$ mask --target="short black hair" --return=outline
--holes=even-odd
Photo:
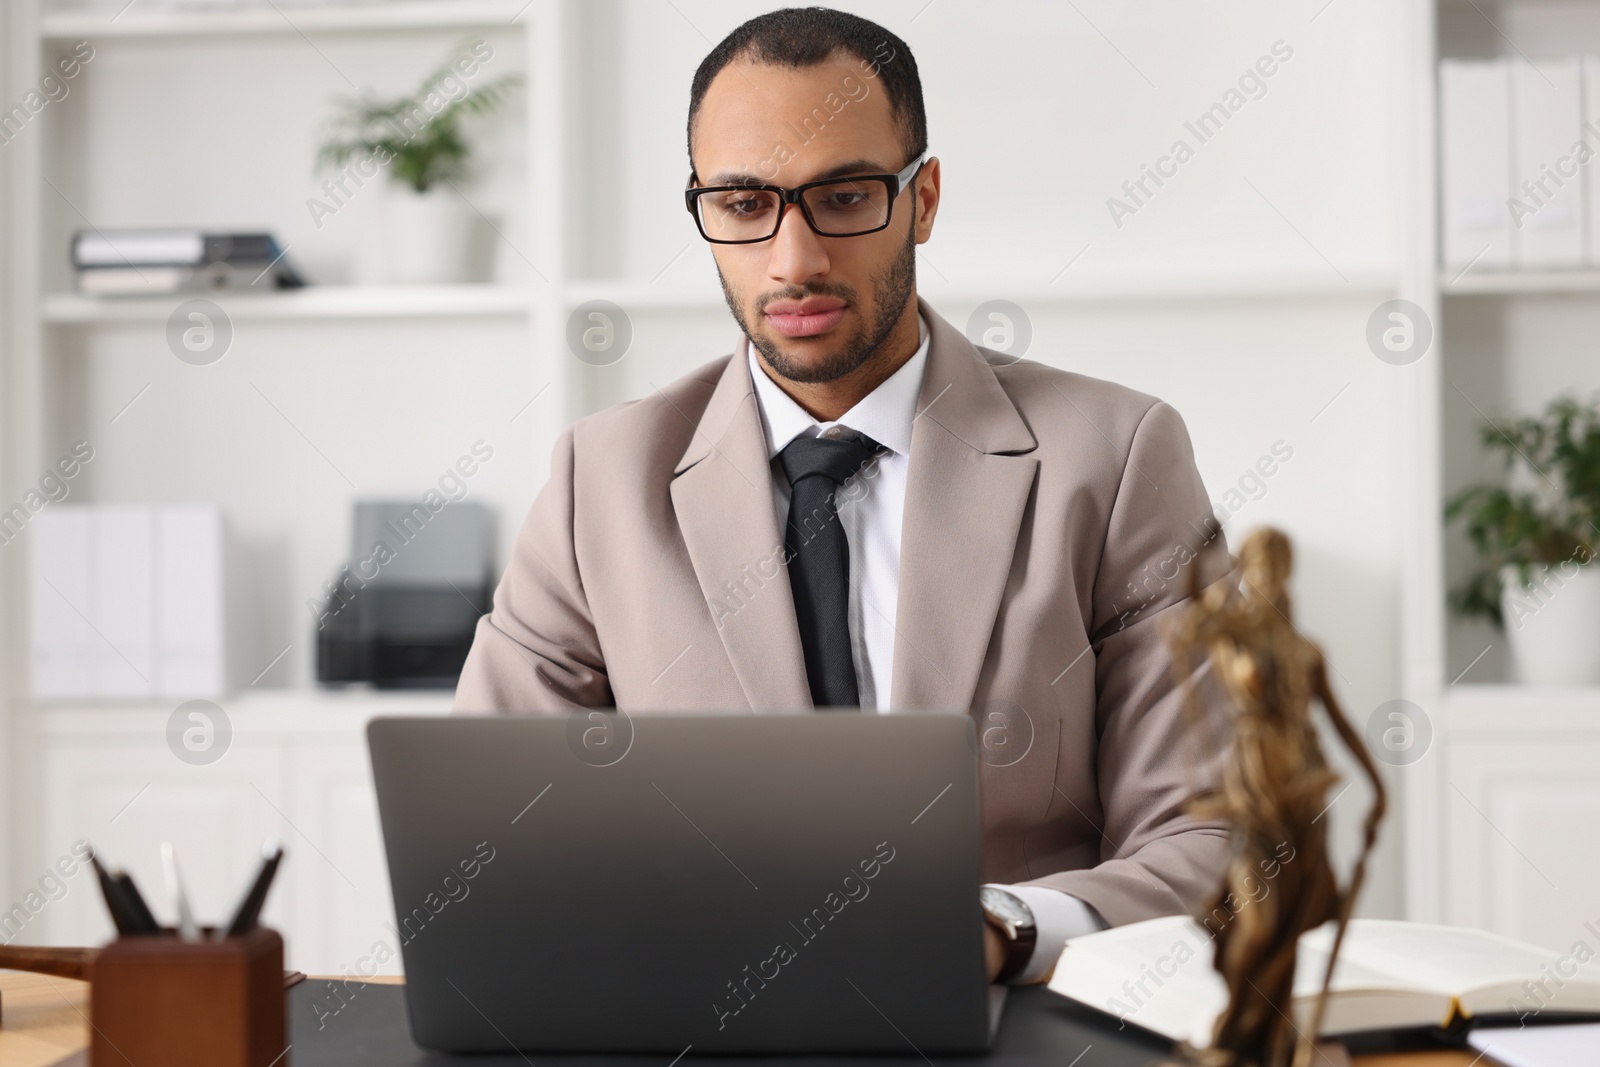
[[[800,69],[816,65],[842,50],[873,68],[884,90],[910,162],[927,151],[927,123],[919,72],[911,51],[901,38],[878,24],[855,15],[820,6],[779,9],[748,20],[725,37],[704,59],[693,77],[688,118],[688,150],[692,169],[692,134],[705,95],[717,74],[733,61],[746,58],[762,64]]]

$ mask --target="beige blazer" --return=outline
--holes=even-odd
[[[1178,412],[1154,398],[1117,385],[976,347],[919,298],[932,333],[909,456],[890,707],[971,709],[981,737],[985,880],[1044,884],[1080,896],[1114,925],[1184,910],[1219,883],[1227,845],[1224,827],[1188,820],[1180,806],[1215,773],[1224,716],[1216,699],[1203,699],[1210,728],[1190,729],[1161,629],[1197,568],[1203,582],[1225,579],[1230,565]],[[689,709],[799,709],[811,704],[772,492],[771,473],[742,334],[735,350],[649,396],[584,418],[560,433],[550,476],[524,521],[489,614],[481,620],[455,696],[456,711],[555,712],[612,705],[633,713]]]

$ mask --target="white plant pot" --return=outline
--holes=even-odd
[[[1536,685],[1600,685],[1600,564],[1565,563],[1530,568],[1531,584],[1524,586],[1514,566],[1503,570],[1502,609],[1513,658],[1520,682]]]
[[[387,249],[386,278],[394,284],[433,284],[462,282],[466,279],[468,251],[471,234],[471,217],[458,196],[449,188],[438,188],[419,194],[409,187],[390,183],[386,200],[385,243]]]

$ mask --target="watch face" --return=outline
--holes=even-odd
[[[986,911],[1007,925],[1015,927],[1032,926],[1034,920],[1031,911],[1013,894],[989,887],[983,887],[980,891],[980,901]]]

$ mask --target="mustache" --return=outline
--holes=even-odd
[[[772,303],[782,300],[802,301],[811,296],[825,296],[837,298],[851,304],[856,304],[857,294],[853,286],[841,285],[829,285],[825,286],[797,288],[775,293],[764,294],[756,302],[757,312],[763,312]]]

